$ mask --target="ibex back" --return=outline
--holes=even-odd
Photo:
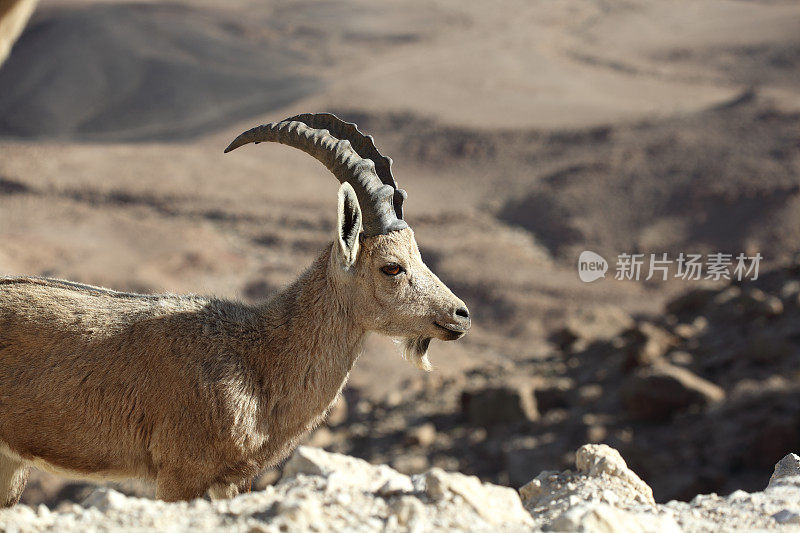
[[[403,338],[406,355],[421,368],[430,369],[426,354],[430,339],[455,340],[471,326],[468,310],[423,263],[412,231],[402,219],[403,193],[391,177],[390,162],[354,127],[328,114],[302,115],[244,132],[226,151],[250,142],[277,141],[302,149],[323,162],[342,183],[338,193],[338,219],[334,240],[296,281],[261,306],[196,296],[131,294],[63,281],[29,277],[0,278],[0,506],[14,505],[22,494],[31,465],[70,476],[109,479],[136,477],[155,480],[157,497],[166,500],[193,499],[209,491],[212,497],[232,497],[261,470],[284,459],[303,435],[320,423],[342,389],[368,331]]]

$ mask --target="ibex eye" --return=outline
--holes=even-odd
[[[396,264],[390,264],[381,268],[381,271],[385,274],[391,276],[395,276],[403,272],[403,268]]]

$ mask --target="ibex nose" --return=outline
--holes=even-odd
[[[469,329],[471,322],[469,311],[466,305],[458,308],[455,312],[455,316],[457,321],[463,325],[465,329]]]

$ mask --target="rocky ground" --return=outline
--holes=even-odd
[[[697,496],[689,503],[672,501],[663,505],[655,503],[651,488],[629,469],[617,450],[604,445],[585,445],[576,452],[575,471],[544,471],[518,491],[480,481],[474,477],[433,468],[410,478],[385,465],[372,465],[362,460],[309,447],[299,447],[284,467],[283,479],[273,487],[221,501],[196,500],[191,502],[169,503],[126,496],[109,488],[96,489],[79,504],[64,503],[52,511],[42,504],[37,509],[22,505],[0,512],[0,529],[7,532],[62,531],[245,531],[249,533],[288,531],[519,531],[700,532],[733,529],[775,529],[796,530],[800,523],[800,457],[790,453],[777,464],[765,490],[751,494],[740,490],[725,498],[714,494]]]

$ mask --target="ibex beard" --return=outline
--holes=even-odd
[[[207,493],[216,498],[235,496],[258,472],[283,460],[306,433],[318,425],[337,399],[370,331],[402,339],[405,355],[420,368],[431,369],[426,353],[431,339],[456,340],[471,327],[468,309],[423,263],[413,232],[402,219],[403,191],[397,189],[386,159],[358,129],[330,115],[302,115],[244,132],[228,150],[249,142],[278,141],[304,150],[323,162],[340,181],[335,239],[296,281],[259,306],[196,296],[130,294],[64,281],[30,277],[0,278],[0,507],[13,505],[20,499],[31,465],[76,477],[115,479],[132,477],[155,480],[157,497],[169,501],[194,499]]]

